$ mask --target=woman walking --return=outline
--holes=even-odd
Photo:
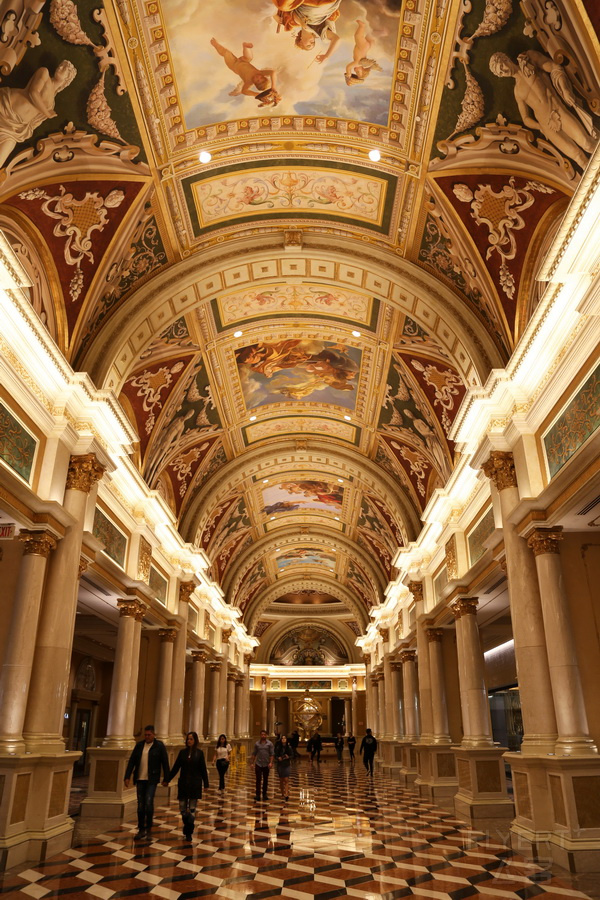
[[[229,767],[230,761],[230,757],[232,750],[231,746],[228,742],[225,734],[220,734],[217,741],[213,762],[216,766],[219,776],[219,785],[218,790],[225,791],[225,775]]]
[[[280,781],[280,788],[282,797],[286,803],[289,799],[289,780],[291,772],[291,759],[293,754],[293,750],[285,734],[283,734],[275,745],[274,755],[277,766],[277,771]]]
[[[166,787],[179,771],[180,773],[178,784],[178,800],[183,823],[183,832],[186,840],[190,841],[194,828],[195,811],[197,800],[202,798],[202,785],[208,790],[209,784],[207,769],[204,755],[199,746],[199,739],[197,733],[189,732],[186,736],[186,746],[180,751],[167,779],[162,784]]]

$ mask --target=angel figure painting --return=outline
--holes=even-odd
[[[280,572],[292,566],[305,564],[325,566],[331,570],[335,570],[335,554],[329,551],[317,550],[310,548],[288,549],[280,556],[276,560],[277,567]]]
[[[260,343],[241,348],[236,351],[236,359],[246,407],[250,409],[273,403],[286,401],[328,403],[354,410],[356,399],[356,387],[360,369],[361,353],[359,349],[333,342],[307,339],[292,339],[271,343]]]
[[[263,490],[263,514],[270,516],[277,514],[309,509],[338,512],[342,510],[343,494],[343,486],[325,481],[289,481],[267,488]]]

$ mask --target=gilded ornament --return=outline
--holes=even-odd
[[[442,642],[444,634],[444,629],[440,628],[431,628],[426,630],[426,635],[429,643]]]
[[[416,660],[416,650],[412,649],[408,649],[410,650],[405,650],[400,653],[399,659],[402,664],[409,663],[414,663]]]
[[[206,663],[208,659],[207,653],[203,651],[194,651],[191,653],[193,662]]]
[[[47,532],[43,531],[24,530],[22,529],[19,534],[17,539],[24,544],[23,555],[38,555],[47,558],[52,550],[56,548],[57,542],[54,536]]]
[[[66,480],[66,490],[77,490],[82,492],[89,493],[91,489],[102,477],[106,468],[98,462],[95,453],[91,453],[82,455],[71,455]]]
[[[176,638],[177,630],[173,628],[164,628],[158,630],[159,639],[163,642],[174,643]]]
[[[458,576],[457,552],[456,547],[456,538],[454,534],[445,544],[445,560],[448,580],[455,580]]]
[[[119,610],[120,617],[135,618],[138,612],[138,601],[135,599],[126,598],[117,600],[117,606]]]
[[[150,569],[152,558],[152,546],[148,540],[141,535],[140,540],[138,558],[137,580],[149,584]]]
[[[221,633],[221,639],[222,643],[227,644],[229,641],[232,634],[232,629],[223,629]]]
[[[423,601],[423,586],[422,582],[410,581],[408,585],[408,590],[412,593],[415,603]]]
[[[189,602],[192,595],[196,587],[196,585],[194,581],[180,583],[179,590],[179,598],[180,602]]]
[[[499,491],[513,487],[517,487],[517,480],[514,462],[514,458],[512,452],[506,451],[495,450],[490,453],[489,459],[482,465],[482,469],[485,475],[492,480],[495,486]]]
[[[472,598],[459,598],[452,601],[449,606],[456,620],[466,615],[476,615],[478,604],[478,600],[477,596]]]
[[[381,628],[380,630],[380,634],[383,642],[386,643],[389,641],[389,628]]]
[[[536,556],[544,554],[559,554],[558,542],[563,540],[564,536],[562,532],[562,528],[546,529],[537,527],[527,540],[527,544]]]
[[[78,568],[78,578],[80,578],[87,569],[89,565],[89,561],[81,555]]]

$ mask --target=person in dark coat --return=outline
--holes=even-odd
[[[129,787],[131,774],[137,791],[138,839],[142,839],[149,835],[153,824],[154,800],[155,792],[161,776],[161,768],[166,779],[169,771],[169,764],[167,752],[164,744],[155,737],[154,725],[147,725],[144,730],[144,740],[137,743],[131,754],[126,768],[124,781],[125,787]]]
[[[299,756],[298,751],[298,747],[300,739],[298,731],[294,730],[288,739],[290,745],[292,749],[292,758],[296,758]]]
[[[344,739],[342,734],[339,731],[334,743],[337,756],[338,763],[342,763],[343,759],[342,758],[344,746]]]
[[[356,742],[356,738],[351,732],[347,738],[347,743],[349,751],[350,757],[351,762],[354,762],[355,750]]]
[[[165,787],[180,772],[178,784],[178,800],[183,823],[183,832],[186,840],[190,840],[193,832],[196,806],[197,800],[202,798],[202,787],[209,788],[209,782],[205,758],[202,750],[199,746],[199,739],[197,733],[189,732],[186,736],[186,746],[180,752],[168,776],[163,783]]]
[[[316,755],[318,764],[320,762],[320,758],[322,747],[322,739],[318,731],[312,736],[311,755],[311,763]]]
[[[368,775],[373,776],[374,762],[374,757],[377,750],[377,739],[373,736],[371,728],[367,728],[366,733],[362,740],[360,748],[360,752],[363,756],[363,762]]]

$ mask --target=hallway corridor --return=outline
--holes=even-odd
[[[225,794],[219,796],[214,768],[210,768],[211,788],[199,804],[196,828],[191,845],[183,840],[177,806],[157,807],[152,841],[134,842],[135,822],[127,822],[77,843],[73,849],[33,866],[23,865],[4,874],[0,890],[6,900],[62,897],[83,900],[150,896],[167,900],[273,898],[320,900],[348,896],[366,900],[389,900],[411,896],[441,900],[530,900],[573,900],[587,896],[562,878],[517,856],[501,844],[467,827],[451,814],[420,800],[414,791],[403,789],[380,774],[367,778],[360,760],[353,766],[330,761],[312,765],[303,757],[294,767],[289,804],[281,802],[277,777],[271,772],[268,803],[254,803],[254,773],[250,767],[231,771]]]

